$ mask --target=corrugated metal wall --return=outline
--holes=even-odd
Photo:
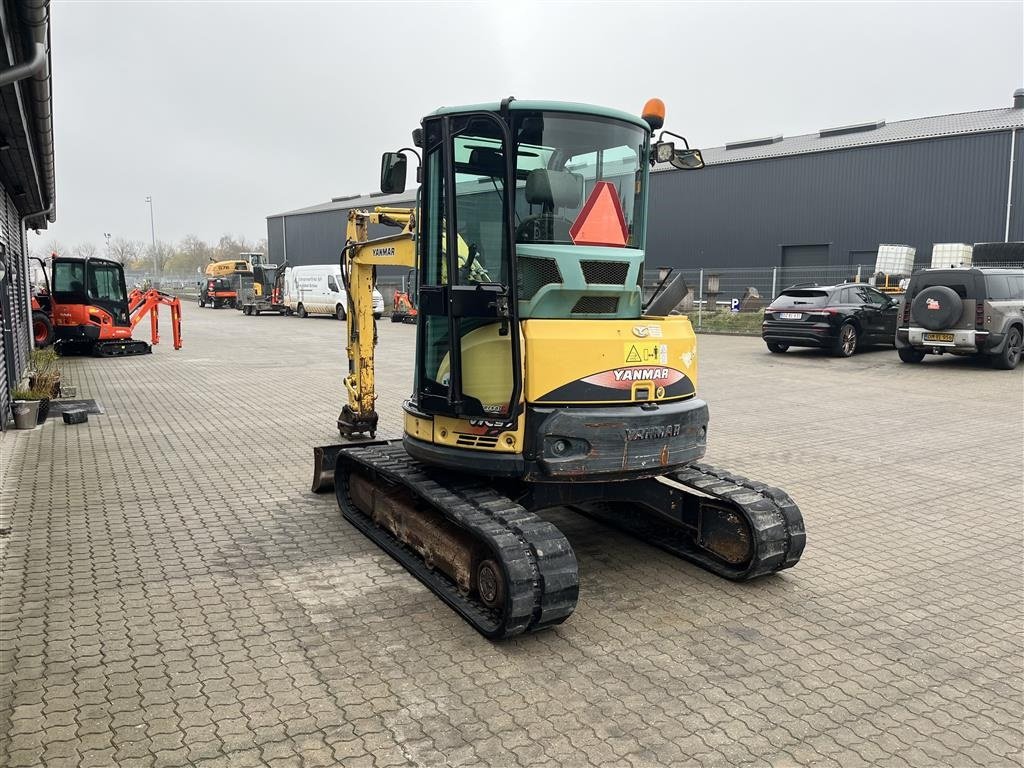
[[[653,173],[648,234],[648,265],[742,267],[779,265],[784,246],[829,243],[829,264],[852,264],[882,243],[901,243],[916,246],[919,261],[929,261],[933,242],[974,242],[1003,240],[1009,172],[1010,131],[941,138],[711,166],[696,172],[677,171]],[[1018,204],[1010,238],[1021,239],[1021,209]]]
[[[0,334],[0,409],[0,423],[5,429],[7,420],[10,416],[10,391],[17,387],[25,371],[31,347],[31,322],[27,304],[28,286],[30,278],[23,246],[24,239],[20,224],[20,215],[7,191],[0,184],[0,242],[3,246],[7,273],[3,285],[0,289],[0,313],[3,330]]]

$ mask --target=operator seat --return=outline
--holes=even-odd
[[[541,212],[523,219],[516,228],[516,242],[525,243],[570,243],[571,239],[569,233],[572,223],[568,218],[554,214],[556,209],[578,209],[582,202],[584,183],[583,176],[572,172],[543,169],[535,169],[528,174],[524,192],[527,204],[541,206]]]

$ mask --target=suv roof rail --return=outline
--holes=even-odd
[[[817,287],[821,287],[819,283],[815,282],[804,282],[800,283],[796,283],[787,287],[792,288]]]

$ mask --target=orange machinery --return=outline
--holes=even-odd
[[[391,317],[393,323],[415,324],[419,313],[416,303],[416,292],[417,269],[411,269],[408,273],[403,290],[395,289],[393,299],[393,311]]]
[[[48,310],[58,351],[62,354],[73,353],[89,353],[100,356],[119,356],[145,354],[152,351],[150,344],[132,338],[133,329],[148,315],[150,319],[152,344],[159,343],[158,309],[162,303],[170,307],[174,349],[181,349],[181,306],[178,298],[154,289],[126,291],[122,264],[102,258],[75,258],[53,256],[51,263],[52,282],[47,278]]]

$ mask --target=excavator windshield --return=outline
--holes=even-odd
[[[566,112],[516,112],[513,132],[517,140],[516,157],[515,239],[517,243],[610,246],[642,249],[644,204],[646,131],[636,125],[593,115],[583,115]]]

